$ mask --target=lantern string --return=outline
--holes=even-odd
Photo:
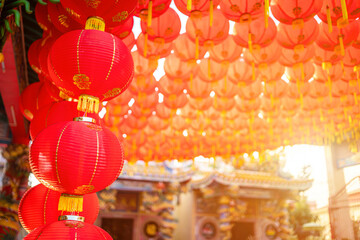
[[[148,33],[145,33],[144,46],[144,50],[143,51],[144,57],[147,57],[148,45]]]
[[[187,9],[190,13],[192,9],[192,0],[187,0]]]
[[[252,35],[250,31],[248,34],[248,44],[250,53],[253,53],[252,39]]]
[[[252,70],[252,79],[254,82],[256,77],[255,74],[255,69],[256,71],[255,67],[255,63],[253,62],[251,62]]]
[[[195,59],[198,60],[199,58],[199,38],[200,37],[196,36],[195,43]]]
[[[152,4],[153,6],[152,0],[150,0],[148,5],[148,9],[147,22],[147,26],[150,27],[151,27],[152,23]]]
[[[268,24],[269,10],[269,0],[265,0],[264,3],[265,1],[264,8],[265,24],[265,28],[268,28]]]
[[[344,20],[348,20],[348,15],[346,3],[346,0],[341,0],[341,6],[343,18]]]
[[[209,16],[210,23],[210,27],[214,26],[213,25],[213,6],[214,8],[213,4],[213,0],[210,0]]]
[[[330,10],[329,6],[326,6],[326,9],[327,21],[329,33],[333,32],[332,31],[332,22]]]
[[[341,56],[344,56],[345,54],[345,52],[343,40],[343,35],[340,35],[339,37],[339,41],[341,53]]]

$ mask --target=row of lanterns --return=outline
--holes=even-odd
[[[137,50],[132,53],[135,66],[135,77],[128,91],[108,103],[103,124],[109,127],[117,137],[124,141],[126,156],[129,161],[143,160],[190,159],[197,155],[226,157],[243,153],[276,148],[282,145],[302,143],[321,144],[346,140],[346,136],[357,138],[359,79],[358,70],[360,61],[358,57],[359,5],[356,1],[315,1],[311,4],[303,2],[274,0],[269,3],[274,18],[280,22],[277,27],[273,18],[268,18],[267,3],[261,0],[215,1],[173,1],[178,10],[189,17],[186,24],[186,33],[180,34],[181,22],[177,12],[170,7],[170,1],[161,0],[157,1],[140,1],[134,13],[141,19],[141,32],[137,39],[131,31],[134,23],[131,16],[121,25],[108,27],[106,29],[122,39],[130,50],[136,44]],[[77,19],[78,14],[69,4],[60,4],[39,5],[39,10],[35,12],[38,20],[48,36],[80,28]],[[47,54],[52,43],[50,36],[34,43],[29,50],[29,60],[34,69],[48,76],[53,75],[60,83],[62,77],[47,68]],[[165,58],[164,67],[165,75],[157,81],[153,75],[160,58]],[[60,86],[61,95],[77,96],[70,90]],[[30,51],[37,46],[44,45],[38,58]],[[57,89],[45,81],[43,89],[50,87],[58,99]],[[229,21],[235,21],[234,34],[229,35]],[[52,110],[43,110],[43,116],[48,111],[57,111],[59,104],[53,104]],[[33,108],[43,102],[44,94],[39,94],[39,99]],[[88,84],[79,74],[79,84]],[[321,20],[320,25],[314,18],[315,13]],[[51,121],[48,116],[45,122],[48,126]],[[30,132],[40,131],[31,126]]]
[[[44,31],[43,38],[34,42],[29,51],[29,63],[39,75],[40,82],[32,84],[22,93],[21,103],[24,116],[30,120],[30,133],[32,141],[30,149],[30,162],[31,170],[41,184],[28,190],[22,199],[19,208],[19,217],[23,226],[29,233],[25,239],[112,239],[108,233],[93,224],[97,217],[99,205],[96,193],[110,185],[120,175],[124,162],[124,153],[122,145],[114,134],[104,126],[100,125],[98,113],[104,101],[108,101],[125,91],[132,81],[134,69],[131,53],[124,42],[116,36],[104,30],[126,27],[124,23],[136,11],[137,1],[63,1],[59,4],[36,5],[36,19]],[[44,16],[43,8],[49,15]],[[69,13],[75,17],[70,19]],[[53,18],[54,14],[58,14],[57,18]],[[47,24],[52,19],[53,24]]]

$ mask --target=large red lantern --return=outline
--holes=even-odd
[[[79,121],[69,121],[56,123],[46,128],[38,134],[31,146],[30,153],[30,164],[32,171],[40,182],[51,189],[62,193],[66,193],[61,204],[59,202],[59,210],[66,208],[63,204],[69,202],[79,203],[80,195],[96,192],[108,186],[117,178],[121,171],[124,163],[122,146],[115,135],[110,130],[90,122],[84,122],[92,120],[91,118],[80,118]]]
[[[112,240],[112,238],[107,232],[100,228],[94,225],[84,222],[76,220],[69,220],[72,219],[77,219],[77,217],[65,216],[63,220],[51,223],[37,228],[24,238],[26,240],[40,240],[63,239],[76,239],[99,240]]]
[[[317,15],[322,21],[329,24],[329,26],[333,25],[335,26],[342,27],[346,25],[349,21],[350,20],[354,20],[358,17],[360,16],[360,2],[356,0],[324,0],[323,3],[321,10]],[[331,30],[331,27],[329,27],[329,30]]]
[[[47,11],[48,9],[48,17],[50,18],[51,22],[55,27],[57,30],[64,33],[70,31],[83,28],[80,23],[76,22],[68,13],[63,7],[61,4],[48,4]]]
[[[78,109],[85,112],[98,112],[99,108],[99,102],[111,99],[123,92],[127,88],[131,81],[134,73],[134,67],[132,58],[130,52],[121,40],[111,34],[105,32],[94,30],[76,30],[62,35],[53,45],[48,58],[48,65],[51,78],[61,91],[70,97],[79,98]]]
[[[94,223],[97,217],[99,210],[99,203],[96,193],[84,195],[83,204],[83,212],[63,212],[58,210],[58,204],[60,197],[61,193],[47,188],[44,185],[40,184],[28,190],[23,197],[19,205],[19,218],[23,228],[29,232],[33,231],[35,228],[51,223],[56,222],[61,215],[75,215],[84,217],[85,222],[92,224]]]
[[[115,27],[123,23],[134,13],[136,6],[137,2],[136,0],[122,1],[113,0],[111,1],[95,1],[81,0],[77,1],[67,0],[62,0],[61,3],[65,9],[73,18],[84,26],[85,26],[85,23],[91,25],[98,25],[103,31],[106,25],[107,28]],[[89,17],[93,21],[88,21]]]

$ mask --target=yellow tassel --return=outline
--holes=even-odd
[[[256,77],[255,74],[255,63],[253,62],[251,63],[252,69],[252,79],[254,82]]]
[[[330,10],[329,6],[326,6],[326,9],[327,21],[329,33],[333,32],[332,31],[332,22]]]
[[[328,78],[329,93],[329,95],[332,101],[332,82],[329,74],[327,78]]]
[[[187,9],[190,13],[192,9],[192,0],[187,0]]]
[[[340,63],[342,71],[343,76],[345,77],[346,73],[345,72],[344,64],[343,60],[340,60]]]
[[[99,17],[89,17],[86,22],[85,27],[85,29],[97,30],[101,31],[105,31],[105,23],[103,19]]]
[[[210,57],[208,60],[208,75],[210,81],[212,77],[211,76],[211,66]]]
[[[303,95],[301,92],[300,97],[300,102],[301,108],[302,110],[304,105],[303,100]]]
[[[348,15],[346,3],[346,0],[341,0],[341,4],[343,19],[346,20],[348,19]]]
[[[144,42],[144,52],[143,53],[144,57],[147,57],[148,43],[148,35],[146,32]]]
[[[82,212],[83,210],[83,196],[81,195],[74,195],[64,194],[65,193],[61,194],[58,205],[58,211],[73,212]]]
[[[77,107],[78,110],[83,112],[92,113],[98,113],[100,103],[99,98],[92,96],[84,94],[79,96],[79,99]]]
[[[252,38],[252,34],[250,33],[248,33],[248,41],[249,49],[250,53],[253,53]]]
[[[345,54],[345,52],[343,40],[343,36],[341,34],[339,37],[339,41],[341,53],[341,56],[344,56]]]
[[[305,79],[304,67],[302,62],[300,63],[301,75],[301,80],[304,81]]]
[[[268,28],[268,24],[269,10],[269,0],[264,0],[264,7],[265,23],[265,28]]]
[[[199,40],[198,36],[196,36],[195,43],[195,59],[198,60],[199,58]]]
[[[224,80],[224,92],[227,92],[227,75],[225,75]]]
[[[152,21],[152,4],[153,6],[152,0],[150,0],[148,5],[148,9],[147,22],[147,26],[150,27],[151,27]]]
[[[359,104],[358,103],[357,93],[355,92],[353,93],[354,97],[355,105]]]
[[[210,7],[209,12],[210,26],[211,28],[213,25],[213,0],[210,0]]]

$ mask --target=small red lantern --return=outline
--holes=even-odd
[[[35,228],[51,223],[56,222],[61,215],[72,215],[81,216],[85,218],[85,222],[92,224],[94,223],[97,217],[99,210],[99,203],[96,193],[84,195],[83,204],[84,212],[66,212],[58,211],[58,204],[60,197],[61,193],[47,188],[44,185],[40,184],[28,190],[23,197],[19,205],[19,218],[22,225],[25,230],[29,232],[33,231]]]
[[[197,64],[193,65],[184,61],[179,58],[174,54],[170,54],[165,60],[164,65],[164,70],[167,76],[174,79],[179,79],[184,81],[189,80],[197,73]]]
[[[136,41],[137,49],[138,47],[138,52],[148,59],[153,62],[156,62],[159,58],[163,58],[166,57],[171,54],[172,46],[172,42],[166,43],[154,41],[149,40],[145,34],[141,33],[138,37]]]
[[[43,39],[39,39],[35,41],[30,45],[27,56],[28,56],[28,61],[30,66],[37,74],[41,74],[41,70],[39,60],[39,52],[42,46]]]
[[[249,23],[253,20],[255,20],[264,16],[264,1],[262,0],[222,0],[220,3],[221,12],[222,11],[226,18],[235,22],[245,23]]]
[[[74,30],[83,28],[80,23],[76,22],[68,13],[63,7],[61,4],[55,4],[49,3],[47,7],[48,15],[49,19],[50,19],[52,24],[54,25],[57,30],[63,33]]]
[[[48,33],[49,32],[53,29],[52,24],[48,16],[47,6],[39,3],[37,3],[35,7],[35,15],[36,21],[40,27],[43,31]]]
[[[131,17],[127,19],[125,23],[113,28],[111,31],[111,33],[124,41],[124,37],[125,39],[131,32],[132,34],[132,29],[134,24],[134,20],[133,17]]]
[[[196,64],[196,60],[203,58],[206,52],[206,49],[196,44],[189,38],[188,34],[184,34],[180,35],[174,42],[173,46],[175,55],[183,61],[185,61],[189,64],[192,64],[194,67]]]
[[[67,220],[57,221],[37,228],[24,238],[26,240],[41,240],[64,239],[76,239],[99,240],[112,240],[112,238],[107,232],[100,228],[94,225],[84,222],[77,220],[69,220],[72,219],[79,219],[79,217],[74,217],[70,216],[66,216],[62,217]]]
[[[164,103],[168,108],[175,109],[184,107],[187,104],[188,100],[186,94],[184,94],[183,92],[177,95],[173,94],[169,96],[164,96]]]
[[[97,113],[99,109],[99,102],[109,100],[126,90],[132,79],[134,72],[134,67],[132,58],[130,52],[122,41],[111,34],[105,32],[94,30],[75,30],[67,33],[58,38],[53,45],[48,58],[48,65],[51,78],[61,91],[70,97],[79,98],[78,110],[86,112],[93,112]]]
[[[202,59],[199,65],[199,70],[198,75],[201,79],[202,80],[208,82],[214,82],[219,80],[224,77],[227,73],[228,68],[220,63],[217,62],[209,58],[207,59]]]
[[[137,4],[136,11],[136,16],[138,16],[143,21],[147,21],[148,26],[152,26],[152,19],[160,16],[168,9],[171,2],[171,0],[139,0]]]
[[[170,78],[166,75],[165,75],[159,79],[159,92],[163,94],[165,96],[169,96],[173,94],[178,95],[183,92],[183,91],[185,87],[185,83],[181,80],[183,79],[172,79]]]
[[[233,35],[229,35],[223,42],[211,48],[209,52],[210,52],[210,58],[214,60],[215,61],[227,64],[236,60],[239,59],[243,49],[238,45],[235,43]]]
[[[73,202],[79,204],[80,195],[96,192],[108,186],[117,178],[121,171],[123,166],[123,150],[122,146],[115,135],[111,131],[92,122],[83,122],[93,120],[90,118],[79,118],[78,121],[69,121],[56,123],[46,128],[38,134],[31,146],[30,153],[30,164],[32,171],[39,181],[49,188],[62,193],[66,193],[59,204],[59,210],[63,209],[66,210],[66,201]],[[77,196],[72,197],[73,193]]]
[[[210,92],[212,91],[212,87],[210,83],[202,80],[198,77],[195,77],[192,81],[187,83],[187,90],[189,95],[194,98],[206,98],[210,96]]]

